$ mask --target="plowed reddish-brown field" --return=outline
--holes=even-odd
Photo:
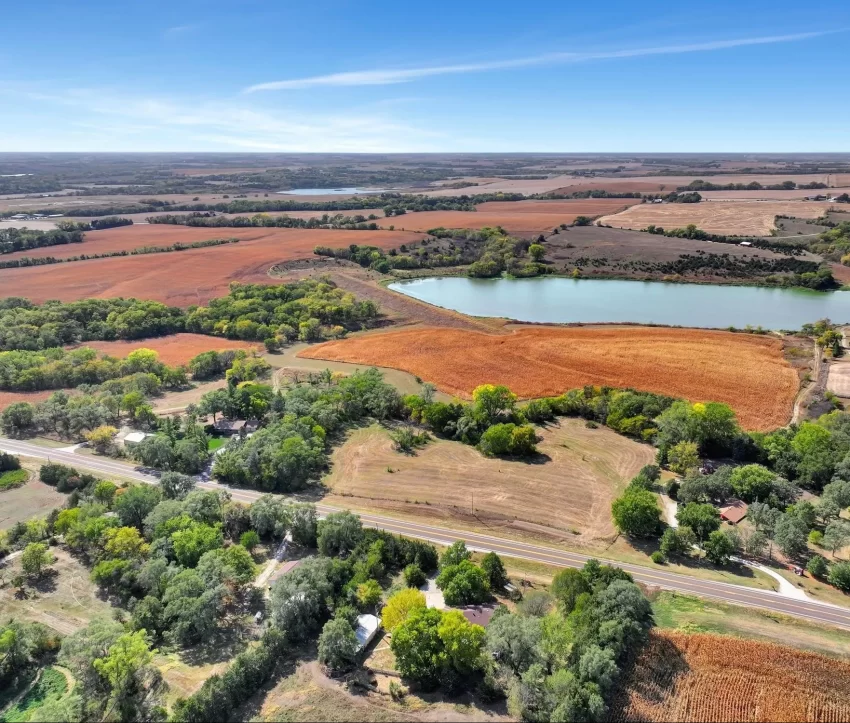
[[[283,229],[188,228],[163,225],[140,225],[99,232],[94,242],[60,248],[69,255],[81,254],[83,246],[91,253],[150,245],[168,245],[178,240],[186,242],[244,234],[240,243],[171,253],[98,259],[61,264],[0,270],[0,288],[5,296],[22,296],[39,303],[49,299],[69,301],[85,298],[134,297],[155,300],[178,306],[206,303],[212,298],[226,294],[230,281],[249,283],[276,283],[267,273],[270,267],[284,261],[312,258],[315,245],[342,247],[353,243],[389,249],[421,239],[421,234],[399,231],[370,231]]]
[[[310,347],[300,353],[303,357],[398,368],[432,382],[447,393],[468,397],[473,389],[483,383],[505,384],[524,399],[553,395],[588,384],[630,387],[696,401],[719,401],[731,405],[743,427],[750,430],[770,430],[787,424],[799,383],[796,372],[783,358],[779,339],[717,331],[644,327],[590,328],[561,328],[518,326],[508,335],[495,335],[465,330],[424,328],[363,335]]]
[[[19,402],[27,402],[34,404],[46,400],[53,392],[53,390],[47,390],[32,392],[12,392],[0,390],[0,412],[12,404]]]
[[[167,336],[141,340],[123,341],[87,341],[81,345],[115,357],[123,358],[135,349],[144,348],[158,352],[160,361],[171,366],[184,364],[202,352],[244,349],[262,351],[262,344],[189,333],[180,333]]]
[[[648,642],[612,703],[611,719],[623,721],[735,721],[748,722],[805,721],[829,723],[850,720],[850,663],[773,644],[716,635],[653,631]]]
[[[633,199],[590,199],[586,200],[560,201],[487,202],[477,206],[477,211],[426,211],[382,219],[376,222],[386,229],[391,224],[397,229],[402,228],[423,231],[439,227],[477,229],[489,226],[501,226],[509,233],[521,236],[536,235],[553,229],[563,223],[570,224],[580,215],[593,216],[616,213],[639,201]]]

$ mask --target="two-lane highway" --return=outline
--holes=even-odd
[[[788,598],[774,592],[668,572],[661,568],[651,568],[597,557],[600,561],[619,566],[630,573],[638,582],[683,593],[712,598],[733,604],[756,607],[850,629],[850,610],[826,603]],[[406,521],[365,513],[358,513],[366,526],[446,545],[458,540],[464,540],[470,548],[482,551],[494,551],[500,555],[563,567],[581,567],[591,557],[550,547],[526,543],[484,534],[450,529],[433,525]],[[106,475],[151,484],[159,484],[156,476],[119,462],[57,450],[15,440],[0,438],[0,449],[15,454],[54,461]],[[229,492],[235,500],[250,503],[258,499],[264,493],[250,490],[232,488],[214,482],[200,481],[198,487],[210,489],[223,489]],[[316,507],[322,516],[341,509],[320,504]]]

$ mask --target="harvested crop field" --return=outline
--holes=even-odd
[[[625,721],[805,721],[829,723],[850,720],[850,663],[769,643],[750,641],[724,636],[653,631],[649,641],[626,678],[611,707],[611,719]]]
[[[768,236],[775,225],[775,217],[780,214],[802,218],[818,218],[833,206],[826,202],[786,201],[744,202],[724,201],[712,201],[693,204],[642,204],[631,207],[620,213],[599,218],[598,223],[615,227],[639,230],[653,224],[668,229],[684,227],[691,223],[708,232],[722,234],[748,236]]]
[[[770,430],[787,424],[798,387],[797,373],[783,357],[780,339],[718,331],[631,326],[566,328],[516,325],[508,335],[492,335],[476,331],[424,328],[363,335],[313,346],[301,352],[304,357],[399,368],[436,384],[442,391],[468,398],[475,387],[484,383],[505,384],[523,399],[554,395],[588,384],[629,387],[696,401],[720,401],[733,407],[743,428],[751,430]]]
[[[490,226],[501,226],[509,233],[521,236],[531,236],[550,231],[561,224],[570,224],[579,216],[597,216],[614,213],[636,203],[636,199],[589,199],[572,201],[543,201],[489,202],[478,205],[476,211],[427,211],[386,218],[376,222],[384,228],[393,225],[397,228],[424,231],[440,227],[449,228],[468,228],[477,229]]]
[[[125,357],[134,350],[142,348],[151,349],[159,353],[159,361],[172,366],[185,364],[200,353],[208,351],[239,350],[247,350],[265,351],[261,344],[191,333],[179,333],[167,336],[140,340],[120,341],[89,341],[78,345],[89,347],[108,355],[120,358]]]
[[[443,518],[468,518],[474,493],[474,513],[479,522],[558,537],[570,534],[570,541],[587,543],[615,536],[610,513],[611,502],[644,465],[652,463],[654,450],[604,428],[588,429],[582,420],[565,419],[540,430],[539,457],[531,462],[487,458],[471,446],[436,438],[410,456],[395,451],[387,431],[377,425],[353,431],[346,442],[332,453],[332,472],[324,481],[338,502]],[[540,499],[559,500],[558,504],[541,507]]]
[[[239,235],[240,230],[252,235],[236,244],[187,250],[175,253],[105,258],[62,264],[0,270],[0,284],[6,296],[22,296],[39,303],[49,299],[69,301],[87,298],[134,297],[159,301],[178,306],[207,303],[211,298],[225,295],[231,280],[246,283],[276,283],[267,273],[272,266],[285,261],[312,258],[315,245],[342,247],[353,243],[389,249],[424,238],[421,234],[399,231],[359,231],[316,229],[277,229],[193,228],[162,225],[140,225],[99,232],[95,245],[73,245],[87,248],[87,252],[98,253],[103,244],[122,244],[124,248],[152,245],[167,245],[177,240],[188,242]],[[68,255],[83,253],[71,250]]]

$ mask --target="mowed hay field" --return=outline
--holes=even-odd
[[[362,335],[309,347],[299,354],[303,357],[398,368],[436,384],[442,391],[468,398],[475,387],[483,383],[505,384],[523,399],[555,395],[587,384],[629,387],[696,401],[718,401],[731,405],[744,429],[764,431],[785,425],[789,420],[798,386],[797,373],[783,357],[780,339],[718,331],[645,327],[598,327],[560,328],[517,325],[510,334],[496,335],[457,329],[422,328]]]
[[[684,227],[692,223],[701,229],[712,233],[747,236],[768,236],[775,227],[775,217],[780,214],[802,218],[818,218],[833,206],[826,202],[784,201],[747,202],[743,201],[713,201],[693,204],[642,204],[631,207],[620,213],[599,218],[598,224],[638,230],[654,225],[669,229]]]
[[[850,663],[769,643],[751,641],[724,636],[653,631],[649,642],[640,655],[612,704],[610,714],[612,720],[633,721],[807,721],[827,723],[850,720]]]
[[[98,588],[90,579],[90,572],[67,552],[57,547],[51,547],[50,551],[57,559],[51,567],[56,573],[46,577],[44,582],[37,584],[28,597],[20,599],[15,596],[16,589],[10,585],[0,588],[0,619],[4,622],[10,619],[41,623],[64,635],[69,635],[86,626],[93,619],[111,617],[113,609],[109,603],[102,599]],[[10,579],[21,572],[21,562],[20,557],[7,564],[6,573]]]
[[[392,225],[397,229],[424,231],[440,227],[477,229],[500,226],[509,233],[519,236],[531,236],[550,231],[562,224],[570,224],[579,216],[598,216],[617,212],[639,201],[635,199],[589,199],[570,201],[540,201],[488,202],[478,205],[476,211],[424,211],[380,219],[376,222],[385,229]]]
[[[652,463],[654,450],[604,428],[588,429],[581,420],[565,419],[540,430],[539,457],[531,462],[488,458],[471,446],[436,438],[410,456],[395,451],[387,430],[377,425],[353,431],[345,443],[332,454],[332,471],[324,481],[332,494],[326,501],[399,511],[432,517],[468,519],[474,492],[474,517],[488,525],[507,526],[557,537],[572,533],[570,540],[584,542],[611,538],[615,533],[610,514],[611,502],[644,465]],[[553,501],[548,505],[540,505],[544,499]]]
[[[346,247],[350,244],[371,245],[384,249],[395,248],[404,243],[412,243],[423,238],[422,234],[399,231],[364,231],[312,229],[246,229],[251,233],[261,235],[232,244],[171,253],[107,258],[51,265],[0,270],[0,284],[5,296],[22,296],[39,303],[49,299],[71,301],[88,298],[131,297],[154,300],[177,306],[206,304],[212,298],[225,295],[230,282],[257,283],[280,283],[267,275],[271,266],[286,261],[312,258],[315,246]],[[69,254],[96,253],[108,243],[119,243],[127,249],[148,245],[166,246],[178,240],[185,242],[236,236],[241,229],[229,228],[192,228],[163,225],[150,225],[111,229],[115,234],[98,236],[95,245],[85,242]]]
[[[91,348],[114,357],[123,358],[136,349],[145,348],[158,352],[160,361],[171,366],[185,364],[197,355],[207,351],[218,351],[229,350],[264,351],[262,344],[189,333],[179,333],[167,336],[142,340],[118,341],[89,341],[78,345]]]

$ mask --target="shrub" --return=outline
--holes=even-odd
[[[0,451],[0,473],[4,472],[17,470],[21,468],[20,461],[16,456]]]
[[[403,574],[406,586],[410,588],[418,588],[425,584],[426,580],[426,576],[420,567],[416,563],[412,563],[405,567]]]
[[[659,551],[654,551],[650,557],[654,564],[660,564],[658,565],[665,563],[666,559],[664,555]]]
[[[814,577],[818,579],[824,579],[828,576],[829,570],[829,566],[825,558],[820,555],[815,555],[807,562],[806,570]]]
[[[252,530],[248,530],[241,535],[239,541],[242,546],[249,551],[252,551],[260,542],[260,538],[256,531]]]
[[[845,592],[850,592],[850,562],[842,561],[833,564],[829,570],[828,581],[837,588]]]

